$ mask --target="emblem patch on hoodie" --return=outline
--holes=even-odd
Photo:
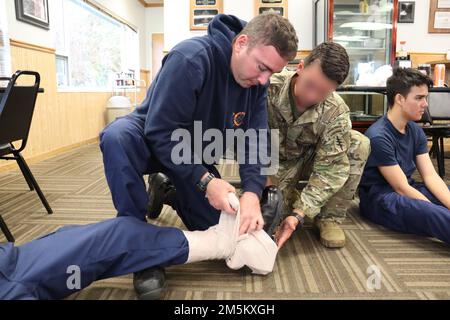
[[[235,127],[239,127],[243,124],[246,113],[244,112],[236,112],[238,113],[233,113],[233,123]]]

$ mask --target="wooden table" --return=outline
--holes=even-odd
[[[5,92],[6,88],[7,87],[0,87],[0,93],[3,94]],[[39,88],[38,91],[38,93],[44,93],[45,91],[43,88]]]

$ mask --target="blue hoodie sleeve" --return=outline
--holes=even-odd
[[[254,129],[257,131],[258,141],[258,145],[256,149],[258,154],[251,153],[252,148],[250,148],[247,140],[245,144],[245,164],[240,164],[239,170],[243,192],[252,192],[256,194],[261,198],[262,192],[265,186],[267,180],[267,176],[262,174],[262,169],[268,165],[262,165],[260,154],[263,153],[270,157],[270,136],[268,133],[267,97],[267,87],[264,87],[263,91],[260,96],[250,115],[248,129]],[[261,136],[265,132],[267,132],[266,139],[267,143],[266,145],[259,143],[263,140]],[[262,129],[264,131],[258,131]]]
[[[194,160],[194,154],[191,147],[191,144],[185,141],[171,141],[172,134],[176,129],[187,128],[193,123],[193,117],[197,103],[197,97],[203,85],[204,77],[198,66],[194,66],[184,55],[175,50],[167,55],[164,61],[164,65],[155,81],[153,90],[154,94],[150,97],[148,111],[145,124],[145,135],[149,142],[150,148],[158,160],[171,172],[172,172],[181,179],[190,181],[194,186],[207,171],[205,167]],[[190,164],[175,164],[172,160],[171,156],[173,148],[180,143],[184,143],[184,150],[189,151],[191,159]]]

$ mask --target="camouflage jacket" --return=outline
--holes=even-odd
[[[350,164],[347,154],[350,144],[350,136],[351,124],[348,107],[338,94],[332,93],[322,102],[309,108],[294,121],[292,109],[296,107],[291,91],[291,81],[297,73],[290,71],[285,71],[272,76],[268,96],[268,112],[270,129],[279,129],[279,163],[280,167],[276,175],[270,178],[282,189],[295,187],[303,180],[307,182],[302,192],[288,192],[295,197],[288,202],[292,207],[302,210],[308,217],[314,217],[327,202],[345,183],[349,176]]]

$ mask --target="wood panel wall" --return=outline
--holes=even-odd
[[[105,111],[106,101],[111,96],[110,92],[89,93],[77,92],[57,92],[56,76],[55,53],[53,49],[45,48],[17,41],[11,40],[12,70],[31,70],[38,71],[41,76],[41,87],[45,89],[45,93],[39,94],[32,123],[27,147],[24,152],[25,158],[31,163],[87,143],[96,143],[99,133],[105,125]],[[15,163],[0,160],[0,170],[3,171],[16,168]]]

